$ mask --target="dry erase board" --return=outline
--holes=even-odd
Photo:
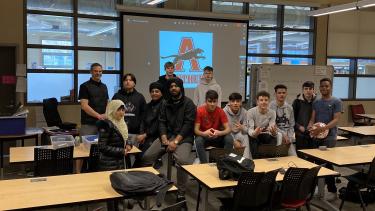
[[[260,64],[251,65],[250,74],[251,74],[250,91],[250,96],[251,98],[250,105],[254,105],[256,102],[256,93],[263,90],[269,92],[271,96],[271,100],[275,99],[274,98],[274,87],[278,84],[283,84],[287,86],[288,90],[287,102],[291,104],[298,94],[302,92],[302,84],[306,81],[313,81],[315,84],[315,92],[319,95],[319,83],[320,79],[324,78],[328,78],[333,79],[333,73],[334,71],[333,66],[299,65],[282,65]]]

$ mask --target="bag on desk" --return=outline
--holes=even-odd
[[[166,192],[171,188],[173,183],[165,178],[161,177],[150,172],[144,171],[130,171],[128,172],[122,171],[120,172],[115,172],[110,175],[110,179],[112,187],[119,193],[129,198],[136,197],[136,198],[149,196],[152,195],[156,195],[156,202],[159,207],[164,200]]]
[[[225,156],[217,161],[217,167],[219,171],[219,178],[223,180],[233,179],[234,180],[238,180],[242,172],[250,172],[254,171],[255,165],[253,161],[247,158],[232,153],[230,154]]]

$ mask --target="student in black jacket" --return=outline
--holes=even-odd
[[[159,119],[159,123],[160,139],[154,142],[145,153],[142,160],[145,163],[152,164],[160,154],[162,145],[166,146],[166,150],[173,154],[179,166],[184,165],[191,164],[192,160],[191,151],[194,138],[194,123],[196,111],[196,107],[191,99],[185,96],[184,92],[183,81],[178,78],[170,78],[167,82],[168,93],[161,105],[161,109]],[[179,167],[177,169],[177,178],[178,200],[183,200],[186,188],[187,176],[185,172]]]
[[[162,94],[162,86],[159,82],[154,82],[149,85],[149,89],[151,100],[145,107],[144,116],[143,121],[141,125],[141,135],[137,136],[137,140],[139,144],[139,147],[142,152],[137,154],[137,160],[135,165],[140,166],[150,166],[153,164],[147,163],[141,163],[141,159],[143,155],[151,145],[154,141],[160,137],[159,128],[159,119],[160,109],[163,97]]]
[[[129,141],[134,142],[137,135],[140,134],[140,129],[144,113],[146,102],[144,96],[135,89],[136,81],[134,74],[128,73],[123,76],[123,88],[114,95],[112,99],[119,99],[124,103],[125,107],[125,121],[128,127],[129,135]]]
[[[168,92],[167,84],[167,80],[170,78],[177,77],[174,73],[175,69],[175,67],[173,63],[171,62],[166,62],[164,65],[164,69],[166,73],[165,75],[160,76],[157,82],[161,84],[162,86],[162,94],[165,96],[167,96]]]
[[[131,149],[131,145],[125,145],[128,138],[128,129],[126,124],[123,118],[125,113],[124,104],[121,100],[111,100],[107,107],[106,114],[107,119],[98,121],[97,125],[99,132],[98,144],[100,153],[99,166],[99,170],[109,170],[124,169],[124,157],[127,152]]]

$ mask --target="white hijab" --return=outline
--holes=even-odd
[[[117,120],[115,116],[115,112],[122,106],[124,106],[124,103],[120,100],[113,100],[109,102],[107,106],[105,116],[106,114],[107,119],[111,121],[114,124],[121,134],[125,142],[125,144],[128,138],[128,128],[124,120],[124,118],[122,118],[119,120]]]

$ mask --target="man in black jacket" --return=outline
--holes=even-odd
[[[140,134],[140,130],[145,108],[146,102],[144,96],[135,89],[136,81],[134,74],[128,73],[123,76],[122,82],[123,80],[123,88],[116,93],[111,100],[118,99],[124,102],[125,106],[125,121],[128,127],[129,136],[129,140],[133,145],[136,140],[137,135]]]
[[[168,91],[167,95],[162,103],[159,119],[160,140],[154,141],[150,148],[145,153],[143,157],[143,163],[152,162],[158,157],[162,145],[166,146],[166,150],[173,154],[179,166],[183,165],[191,164],[192,160],[191,151],[194,138],[194,123],[196,111],[196,107],[191,99],[185,96],[184,92],[183,81],[178,78],[171,78],[167,80],[167,85]],[[186,188],[187,174],[179,167],[177,169],[177,178],[178,200],[183,200]]]
[[[303,149],[315,148],[314,140],[311,138],[307,127],[311,118],[312,110],[312,104],[315,99],[314,88],[314,83],[311,81],[305,81],[302,86],[302,93],[298,95],[296,99],[294,100],[292,105],[294,112],[295,123],[294,130],[295,130],[296,146],[297,151]],[[296,153],[300,156],[300,153]]]

